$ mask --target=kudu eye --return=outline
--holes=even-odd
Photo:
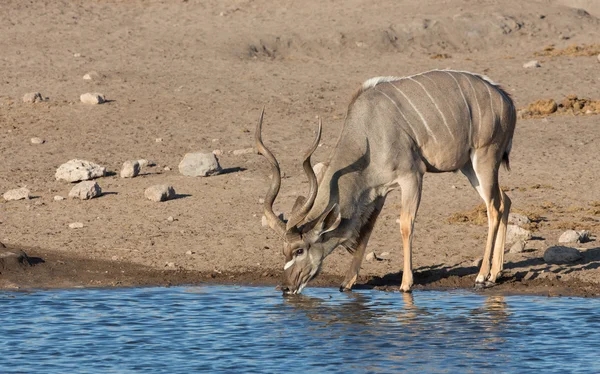
[[[295,255],[295,256],[299,256],[303,254],[304,250],[303,248],[300,248],[296,250]]]

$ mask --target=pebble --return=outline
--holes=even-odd
[[[186,255],[192,255],[196,253],[190,250],[188,250],[187,252],[186,250]]]
[[[155,141],[157,143],[159,143],[163,141],[163,139],[161,138],[156,138]]]
[[[533,60],[528,62],[523,65],[523,68],[537,68],[541,67],[540,63],[536,60]]]
[[[80,222],[74,222],[69,224],[69,228],[74,229],[83,228],[84,226],[84,224]]]
[[[34,137],[30,139],[30,142],[33,144],[44,144],[45,142],[45,140],[38,137]]]
[[[175,267],[175,263],[173,262],[168,262],[164,265],[167,267]]]
[[[60,201],[65,200],[65,197],[58,195],[54,196],[54,201]]]
[[[243,149],[233,150],[233,155],[237,156],[242,155],[254,153],[256,153],[255,149],[253,148],[247,148]]]
[[[544,261],[549,264],[560,264],[571,263],[580,260],[582,256],[581,252],[575,248],[562,246],[553,246],[548,248],[545,252],[543,256]]]
[[[590,235],[589,231],[584,230],[584,231],[567,230],[559,237],[558,242],[561,243],[584,243],[589,241],[589,235]]]
[[[170,222],[174,222],[174,217],[170,216],[168,218],[167,216],[167,221]]]
[[[25,187],[22,187],[22,188],[10,190],[5,192],[2,197],[7,201],[13,201],[25,199],[25,200],[29,200],[30,198],[30,190]]]
[[[511,224],[519,226],[523,226],[523,225],[531,223],[531,220],[526,216],[522,214],[516,213],[510,213],[508,219],[508,223]]]
[[[382,259],[385,259],[389,257],[390,256],[390,252],[385,251],[387,252],[382,252],[378,257]]]
[[[259,198],[258,201],[259,204],[264,204],[265,200],[264,198]]]
[[[168,166],[166,166],[162,169],[165,171],[169,171],[172,169]]]
[[[175,191],[173,187],[169,185],[155,185],[146,189],[144,194],[146,198],[152,201],[156,202],[160,202],[169,200],[175,197]]]
[[[97,93],[86,93],[79,96],[82,103],[89,104],[101,104],[105,102],[105,97],[103,94]]]
[[[515,254],[524,252],[526,242],[522,241],[516,241],[511,247],[509,251],[509,253]]]
[[[195,177],[199,176],[204,177],[217,174],[222,170],[217,158],[213,153],[208,153],[197,152],[193,153],[187,153],[178,166],[180,173],[186,176],[191,176]]]
[[[105,176],[106,172],[106,168],[94,163],[85,160],[73,159],[62,165],[58,168],[55,174],[55,178],[58,180],[64,180],[68,182],[75,182],[82,181]]]
[[[84,81],[85,80],[95,80],[99,78],[99,74],[98,73],[94,71],[91,71],[87,73],[83,76]]]
[[[526,241],[531,239],[532,235],[531,231],[522,228],[516,225],[509,224],[507,225],[506,240],[506,245],[511,245],[518,241]]]
[[[43,102],[44,100],[43,96],[38,92],[29,92],[31,93],[26,93],[23,97],[23,102],[28,103],[32,103]]]
[[[102,191],[100,187],[96,182],[92,181],[84,181],[75,185],[71,190],[68,195],[70,198],[75,199],[75,198],[83,200],[87,200],[101,195]]]
[[[138,161],[136,160],[133,161],[129,160],[123,163],[123,166],[119,176],[122,178],[131,178],[135,177],[139,174],[140,170],[140,165]]]
[[[216,156],[221,156],[223,155],[223,151],[220,149],[216,149],[215,151],[214,149],[212,153]]]

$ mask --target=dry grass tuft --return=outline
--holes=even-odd
[[[553,57],[566,56],[573,57],[590,56],[594,56],[600,54],[600,45],[598,44],[584,45],[586,44],[581,45],[573,44],[563,49],[559,49],[554,47],[553,45],[547,46],[541,51],[533,53],[535,56],[548,57]]]
[[[483,203],[470,210],[466,211],[453,213],[446,221],[451,224],[463,223],[467,223],[479,225],[483,225],[487,224],[487,212],[486,205]]]

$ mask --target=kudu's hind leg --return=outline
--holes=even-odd
[[[476,286],[481,286],[486,285],[486,281],[490,281],[491,259],[494,249],[497,235],[504,209],[504,204],[501,192],[498,183],[498,164],[489,153],[485,152],[475,153],[472,157],[472,162],[468,164],[460,170],[468,177],[470,182],[480,195],[486,204],[488,221],[488,235],[482,263],[479,273],[476,279]]]
[[[508,220],[509,212],[510,214],[511,200],[500,188],[500,192],[503,204],[502,211],[502,215],[494,246],[493,258],[489,282],[495,283],[503,270],[504,254],[504,250]]]
[[[414,223],[419,206],[421,196],[422,184],[422,175],[416,174],[405,178],[400,183],[401,192],[402,196],[401,201],[400,222],[400,226],[403,244],[404,263],[402,281],[400,290],[404,292],[409,292],[413,284],[412,259],[412,243]]]
[[[381,211],[385,198],[381,198],[376,203],[375,209],[367,221],[361,229],[356,247],[354,248],[353,259],[350,267],[340,287],[340,292],[350,291],[355,283],[358,277],[361,265],[368,242],[378,216]]]

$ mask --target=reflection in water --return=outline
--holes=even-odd
[[[330,372],[466,372],[474,370],[486,372],[578,371],[600,372],[597,355],[600,345],[596,332],[600,330],[600,299],[576,299],[508,296],[485,296],[463,292],[416,292],[409,294],[363,290],[347,293],[313,287],[305,294],[283,298],[270,288],[204,286],[198,291],[188,288],[158,288],[107,290],[78,290],[23,293],[0,292],[0,373],[27,372],[36,373],[92,372],[171,372],[175,368],[182,372],[281,372],[285,371]]]

